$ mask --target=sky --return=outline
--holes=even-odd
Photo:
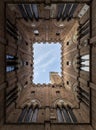
[[[38,43],[34,43],[33,46],[34,50],[33,48],[34,55],[33,53],[34,59],[34,63],[33,67],[34,67],[33,71],[34,73],[33,78],[34,76],[33,80],[33,83],[37,84],[38,83],[42,84],[45,83],[47,84],[50,83],[50,72],[58,72],[60,76],[61,74],[61,68],[60,70],[61,66],[61,47],[60,43],[56,42],[58,43],[53,44],[55,43],[48,44],[50,43],[43,43],[45,44],[41,43],[40,44]]]

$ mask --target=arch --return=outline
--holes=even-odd
[[[56,100],[54,105],[56,106],[57,115],[58,119],[58,122],[63,123],[61,122],[73,123],[71,122],[76,123],[77,121],[77,120],[73,111],[72,110],[72,104],[68,101],[64,99],[58,99],[60,100]]]
[[[70,105],[68,106],[73,107],[72,103],[65,99],[59,98],[60,99],[56,99],[53,103],[52,105],[54,105],[52,106],[56,108],[57,106],[61,108],[62,106],[66,106]]]
[[[39,100],[35,98],[36,99],[30,99],[32,98],[29,99],[26,101],[22,103],[21,108],[24,108],[27,104],[28,107],[33,106],[33,108],[40,107],[41,105],[40,101]]]

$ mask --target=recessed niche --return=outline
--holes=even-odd
[[[67,61],[66,64],[69,65],[69,61]]]
[[[69,41],[65,44],[68,45],[69,45]]]
[[[32,94],[36,92],[35,91],[31,91]]]
[[[66,81],[66,84],[69,85],[69,81]]]
[[[60,91],[56,91],[56,93],[60,93]]]

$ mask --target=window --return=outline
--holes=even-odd
[[[63,122],[63,119],[61,111],[59,107],[57,107],[56,111],[57,109],[57,112],[58,122],[61,122],[59,123]]]
[[[72,123],[77,123],[77,120],[73,112],[72,108],[68,106],[67,109],[69,115]]]
[[[56,95],[59,96],[60,96],[60,91],[56,91]]]
[[[28,81],[26,81],[25,84],[26,86],[28,83]]]
[[[14,65],[13,67],[11,66],[7,66],[6,68],[6,72],[10,72],[15,70],[15,69]]]
[[[67,81],[66,84],[69,85],[69,81]]]
[[[59,36],[60,34],[60,32],[56,32],[56,35]]]
[[[83,102],[85,105],[89,106],[89,93],[80,87],[79,87],[77,92],[78,94],[78,96],[77,96],[79,100]]]
[[[32,94],[36,92],[35,91],[31,91]]]
[[[28,42],[25,42],[27,47],[28,43]]]
[[[56,91],[57,94],[61,92],[60,91]]]
[[[11,22],[8,18],[6,21],[6,29],[7,33],[11,36],[16,40],[18,40],[18,35],[19,37],[17,27],[12,23]]]
[[[69,123],[77,123],[77,120],[71,108],[72,107],[67,106],[67,107],[62,106],[62,108],[57,107],[57,112],[58,122],[59,122],[62,123],[60,122]]]
[[[81,70],[89,72],[89,54],[87,55],[81,56],[80,62],[81,60],[80,64],[80,68]]]
[[[69,42],[68,40],[66,44],[67,46],[72,44],[73,43],[72,40],[69,40]]]
[[[17,87],[15,87],[12,89],[7,93],[6,94],[6,107],[7,107],[12,103],[16,101],[14,100],[16,100],[18,96],[18,92]]]
[[[20,123],[24,122],[25,123],[32,122],[30,123],[35,122],[37,121],[37,119],[39,108],[37,107],[33,108],[32,106],[28,107],[29,106],[25,106],[22,110],[22,111],[18,119],[19,124]]]
[[[24,66],[29,64],[28,63],[27,61],[24,61]]]
[[[25,117],[24,122],[31,122],[33,113],[33,108],[31,107],[33,106],[29,107],[29,109],[28,109]]]
[[[71,65],[71,61],[67,61],[66,64],[66,65],[70,66]]]
[[[70,119],[67,109],[64,107],[62,107],[62,112],[64,119],[65,122],[70,123],[71,123],[71,119]]]
[[[69,61],[67,61],[66,64],[69,65]]]
[[[34,96],[35,96],[35,91],[31,91],[31,95]]]
[[[69,45],[69,41],[65,44],[68,45]]]
[[[17,68],[17,63],[18,65],[17,61],[17,57],[10,55],[6,55],[6,66],[7,64],[6,68],[6,72],[10,72],[16,70]]]
[[[39,31],[38,30],[34,30],[34,33],[35,35],[39,35]]]
[[[27,111],[27,106],[25,106],[22,110],[20,115],[18,119],[18,121],[19,123],[23,122],[23,118],[24,118]]]
[[[14,59],[14,56],[10,55],[6,55],[6,59],[9,60],[10,60]]]
[[[38,110],[40,110],[36,107],[33,113],[32,122],[36,122],[37,120]]]

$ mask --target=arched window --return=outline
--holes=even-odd
[[[6,92],[6,107],[7,107],[14,102],[15,102],[18,96],[18,87],[15,86],[15,87],[8,92]]]
[[[73,112],[72,108],[69,106],[67,108],[68,113],[72,123],[77,123],[77,120],[74,113]]]
[[[81,56],[80,61],[80,68],[81,70],[89,72],[89,55],[90,54]]]
[[[25,116],[27,112],[28,107],[26,105],[22,110],[22,111],[18,119],[19,124],[20,123],[23,122]]]
[[[18,38],[19,36],[17,27],[8,19],[6,21],[6,29],[7,33],[11,36],[16,40],[18,40]]]
[[[25,117],[24,122],[31,122],[33,114],[33,110],[32,106],[28,108],[27,113]]]
[[[56,110],[57,110],[57,112],[58,122],[63,122],[63,118],[61,110],[58,106]]]
[[[62,108],[62,112],[64,116],[63,115],[64,119],[64,122],[69,123],[71,123],[71,120],[68,113],[67,109],[63,106]]]
[[[62,106],[62,108],[58,107],[57,106],[57,110],[56,108],[57,112],[58,122],[63,123],[61,122],[68,123],[77,123],[77,120],[71,108],[72,107],[66,106],[68,107]]]
[[[39,111],[38,107],[36,107],[33,112],[32,122],[36,122],[37,121],[38,111]]]
[[[17,61],[17,57],[10,55],[6,55],[6,72],[10,72],[13,71],[17,69],[17,63],[18,65]]]
[[[89,97],[90,97],[89,93],[80,87],[79,87],[77,91],[78,95],[79,96],[77,96],[79,100],[83,102],[85,105],[89,106],[90,103],[88,102],[90,102]]]
[[[32,106],[28,107],[29,106],[25,106],[22,110],[22,111],[18,119],[18,122],[22,123],[22,122],[27,123],[31,122],[29,123],[36,122],[37,122],[37,118],[39,109],[38,107],[33,108]]]

